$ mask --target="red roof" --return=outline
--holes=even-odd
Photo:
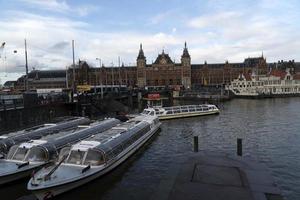
[[[270,75],[274,76],[279,77],[282,79],[284,79],[287,73],[288,72],[286,72],[282,70],[276,69],[272,69],[270,73]]]
[[[293,75],[293,79],[298,80],[300,80],[300,73],[297,73]]]
[[[251,78],[251,74],[249,73],[245,73],[243,74],[245,78],[247,81],[251,81],[252,79]]]

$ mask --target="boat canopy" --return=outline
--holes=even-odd
[[[86,124],[90,123],[90,119],[83,117],[71,117],[73,118],[68,118],[62,121],[55,124],[45,124],[41,126],[34,127],[25,131],[25,132],[19,135],[16,135],[9,137],[0,140],[0,153],[2,154],[6,154],[13,145],[32,140],[36,140],[48,135],[54,134],[64,130],[70,129],[82,124]]]
[[[95,136],[72,146],[72,147],[62,149],[59,157],[62,159],[63,156],[68,155],[65,163],[80,165],[100,165],[111,160],[117,156],[122,152],[128,147],[139,139],[148,132],[150,131],[150,124],[145,121],[137,121],[135,122],[131,122],[127,124],[129,128],[127,130],[124,126],[122,127],[115,127],[101,134]]]
[[[142,121],[132,128],[124,132],[119,136],[106,142],[101,143],[97,146],[92,149],[93,150],[97,150],[102,152],[104,153],[106,162],[114,158],[118,155],[124,150],[139,139],[144,135],[150,131],[150,125],[148,122]]]
[[[44,161],[56,159],[58,155],[58,153],[62,148],[73,144],[92,136],[100,133],[107,130],[120,123],[120,120],[113,118],[111,119],[107,119],[103,121],[91,124],[90,126],[80,130],[64,136],[56,138],[52,138],[48,141],[46,143],[35,146],[32,147],[29,151],[25,159],[28,161]]]

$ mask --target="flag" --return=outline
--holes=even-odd
[[[5,48],[4,47],[6,43],[4,41],[1,46],[1,48]]]

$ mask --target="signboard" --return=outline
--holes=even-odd
[[[148,94],[148,98],[151,99],[159,99],[160,98],[160,94],[158,93],[154,93],[152,94]]]
[[[78,91],[81,92],[90,91],[91,90],[91,86],[89,85],[78,85],[77,88]]]

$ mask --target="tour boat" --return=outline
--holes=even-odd
[[[253,72],[252,74],[241,74],[237,79],[233,80],[230,84],[226,86],[226,89],[232,93],[235,97],[246,98],[254,98],[277,97],[283,97],[296,96],[300,96],[300,80],[294,75],[289,71],[291,70],[287,68],[285,72],[276,70],[272,70],[269,75],[257,75]]]
[[[20,144],[20,143],[32,140],[40,139],[42,137],[49,135],[65,130],[76,127],[79,125],[86,124],[90,122],[91,121],[87,118],[81,117],[68,117],[63,120],[57,123],[51,124],[45,124],[38,126],[33,127],[16,133],[10,134],[3,136],[1,140],[0,141],[0,155],[5,156],[9,150],[13,145]]]
[[[206,104],[202,104],[204,105],[187,105],[183,106],[163,107],[154,107],[155,114],[158,116],[160,120],[171,119],[187,117],[191,117],[204,115],[217,114],[220,112],[218,108],[214,105]],[[148,108],[144,109],[143,113],[146,114],[153,112],[153,108]]]
[[[53,166],[44,167],[33,176],[28,183],[27,189],[31,191],[36,195],[38,199],[46,199],[60,194],[80,186],[93,180],[107,173],[119,165],[135,152],[155,134],[159,128],[161,124],[154,111],[149,115],[145,115],[143,114],[130,119],[126,122],[102,133],[80,142],[70,147],[65,148],[61,150],[59,162],[58,162]]]
[[[55,134],[49,135],[38,140],[32,140],[24,142],[20,144],[15,145],[11,147],[5,158],[0,160],[0,185],[7,183],[29,176],[33,171],[38,169],[45,165],[48,165],[55,162],[58,157],[59,151],[63,148],[85,139],[95,134],[100,133],[120,123],[120,120],[116,119],[107,119],[100,122],[95,122],[89,125],[79,126],[75,128],[64,131],[59,132]]]

